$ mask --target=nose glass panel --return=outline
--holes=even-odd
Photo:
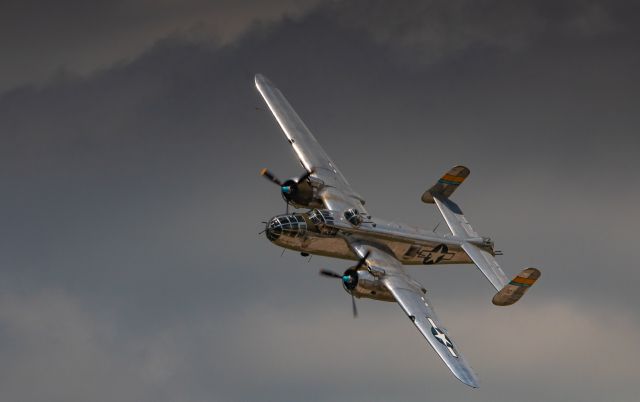
[[[297,237],[301,237],[305,235],[307,230],[307,225],[304,219],[301,215],[283,215],[272,218],[267,224],[265,234],[270,241],[276,241],[280,236]]]

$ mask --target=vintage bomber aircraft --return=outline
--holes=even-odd
[[[471,387],[478,388],[477,377],[438,319],[422,285],[408,276],[402,265],[474,263],[498,291],[492,299],[494,305],[506,306],[517,302],[541,274],[536,268],[526,268],[510,282],[495,259],[494,245],[490,238],[480,236],[469,224],[458,205],[449,198],[471,172],[464,166],[454,166],[421,196],[423,202],[436,205],[453,234],[443,235],[370,216],[364,206],[365,200],[355,192],[280,91],[262,74],[255,77],[255,84],[280,126],[306,172],[299,177],[282,182],[266,169],[261,170],[262,175],[280,187],[281,194],[287,204],[306,211],[274,216],[266,225],[266,237],[278,246],[299,251],[304,255],[315,254],[359,261],[356,265],[348,269],[342,275],[322,269],[321,274],[340,279],[344,288],[352,297],[354,317],[356,313],[354,297],[397,302],[440,357],[458,379]]]

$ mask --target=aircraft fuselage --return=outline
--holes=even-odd
[[[388,221],[368,216],[355,226],[335,211],[316,209],[308,212],[274,216],[266,225],[266,234],[268,239],[279,246],[305,253],[352,260],[358,259],[353,253],[347,243],[346,238],[356,238],[384,246],[402,263],[408,265],[456,264],[473,262],[461,248],[462,240],[450,235],[442,235],[408,225]],[[485,238],[478,238],[476,243],[494,254],[491,241]]]

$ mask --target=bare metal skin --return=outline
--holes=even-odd
[[[255,78],[257,88],[275,117],[305,171],[301,176],[282,181],[266,169],[261,172],[263,176],[280,187],[281,194],[288,205],[305,210],[273,217],[266,223],[265,234],[270,241],[281,247],[298,251],[305,255],[313,254],[358,261],[341,275],[330,271],[320,271],[325,276],[340,279],[343,287],[352,297],[354,316],[356,315],[355,298],[364,298],[397,303],[451,371],[460,381],[474,388],[478,387],[477,377],[445,329],[441,325],[426,295],[426,289],[406,274],[402,265],[475,264],[497,291],[492,301],[495,305],[506,306],[517,302],[541,275],[536,268],[526,268],[510,282],[494,258],[497,253],[490,238],[481,236],[470,226],[460,207],[449,198],[471,172],[464,166],[454,166],[423,194],[422,201],[437,206],[452,233],[445,235],[407,225],[372,217],[365,209],[365,200],[353,189],[279,90],[265,77],[258,74]]]

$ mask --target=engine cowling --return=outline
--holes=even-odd
[[[322,205],[321,201],[316,200],[314,196],[314,189],[308,180],[297,181],[294,179],[289,179],[282,184],[281,189],[282,196],[289,203],[295,206],[300,207],[316,208]]]
[[[292,178],[282,182],[271,172],[266,168],[261,170],[260,174],[268,180],[280,187],[282,197],[284,198],[287,203],[299,207],[317,208],[322,206],[322,201],[316,195],[316,190],[310,179],[313,173],[313,169],[296,178]]]
[[[395,299],[380,279],[363,269],[357,270],[353,266],[344,272],[342,279],[344,289],[349,293],[358,298],[367,298],[385,301],[395,301]]]

